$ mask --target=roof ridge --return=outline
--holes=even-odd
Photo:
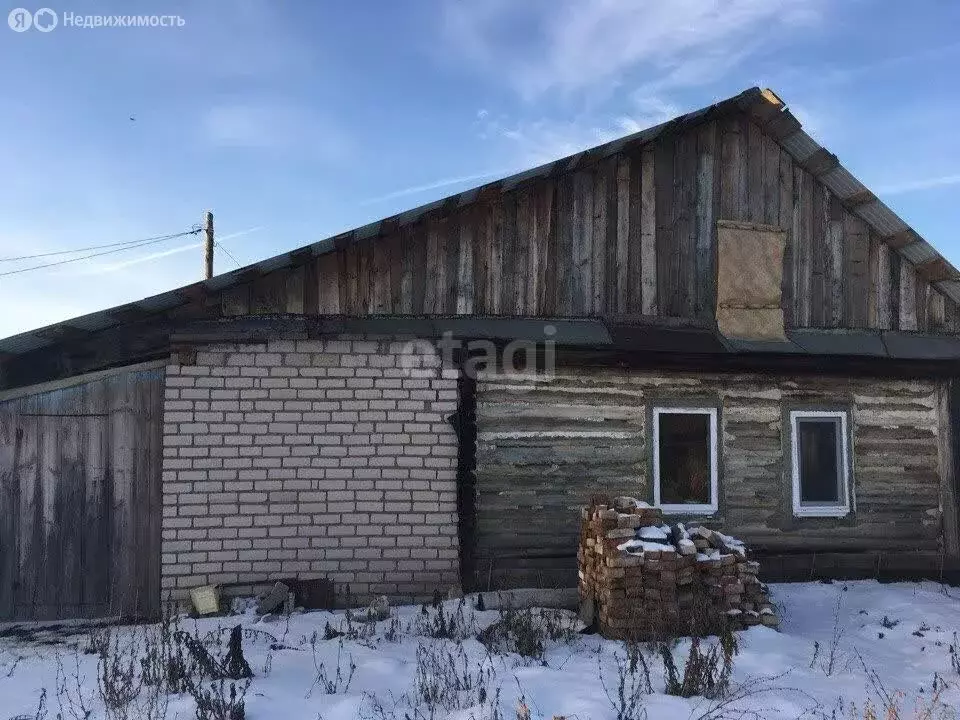
[[[766,89],[759,92],[759,97],[748,109],[748,113],[761,129],[773,139],[803,168],[809,172],[835,195],[846,209],[865,222],[883,242],[914,266],[918,275],[935,289],[955,302],[960,303],[960,272],[929,243],[842,164],[837,156],[815,141],[803,128],[800,122],[778,96],[772,90]]]
[[[620,152],[631,151],[654,140],[663,133],[694,126],[730,112],[744,112],[803,167],[835,194],[846,207],[876,232],[884,242],[915,266],[919,275],[939,292],[960,304],[960,272],[842,165],[837,157],[815,141],[774,91],[753,86],[735,95],[659,124],[514,174],[325,238],[224,274],[139,300],[63,321],[0,339],[0,359],[6,353],[20,354],[52,344],[65,335],[103,330],[137,317],[160,313],[185,304],[196,298],[225,290],[272,271],[307,261],[358,241],[378,236],[389,230],[415,222],[436,209],[468,206],[494,193],[513,190],[529,180],[569,171]]]

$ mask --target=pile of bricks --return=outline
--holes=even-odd
[[[738,629],[760,624],[775,628],[779,621],[766,589],[757,578],[759,563],[749,560],[747,548],[736,539],[702,526],[665,525],[661,511],[631,498],[619,498],[611,502],[600,497],[583,510],[578,560],[579,564],[579,589],[581,602],[593,604],[599,631],[607,638],[647,640],[665,636],[714,634],[724,625]]]

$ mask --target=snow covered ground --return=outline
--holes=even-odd
[[[579,634],[560,642],[548,642],[542,660],[492,653],[473,636],[460,641],[430,637],[429,627],[437,628],[437,610],[410,606],[392,609],[392,618],[363,631],[367,637],[324,639],[328,623],[332,629],[344,627],[343,613],[313,612],[261,623],[253,615],[181,622],[184,629],[210,638],[239,623],[247,630],[242,647],[255,676],[246,694],[246,717],[250,720],[426,719],[432,716],[423,694],[434,694],[433,718],[516,718],[546,718],[562,717],[583,720],[617,720],[618,659],[624,659],[624,644]],[[960,591],[929,583],[880,584],[868,581],[771,585],[783,619],[780,631],[758,626],[738,634],[741,648],[734,665],[732,691],[745,697],[724,706],[725,701],[664,695],[663,661],[651,651],[647,656],[654,693],[644,695],[635,713],[619,720],[742,717],[746,709],[761,718],[863,718],[866,702],[871,701],[883,719],[884,693],[902,708],[897,718],[955,718],[960,704],[960,677],[956,631],[960,630]],[[46,717],[71,719],[89,709],[91,718],[107,717],[97,691],[97,656],[85,653],[90,637],[37,636],[30,640],[8,635],[0,638],[0,720],[21,716],[35,718],[41,692],[46,689]],[[195,718],[194,700],[185,695],[170,699],[168,718]],[[501,613],[466,609],[464,621],[480,630],[496,622]],[[673,650],[681,669],[690,644],[686,639]],[[471,688],[451,698],[449,688],[456,678]],[[456,613],[457,601],[444,603],[445,617]],[[936,706],[932,715],[917,714],[913,708]],[[331,687],[316,680],[321,666]],[[351,664],[356,668],[346,688]],[[123,628],[120,633],[144,632]]]

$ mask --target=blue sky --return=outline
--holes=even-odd
[[[812,134],[952,261],[960,266],[960,81],[960,3],[949,1],[882,2],[878,0],[636,0],[419,0],[355,3],[262,0],[101,2],[42,3],[78,14],[179,14],[184,28],[58,28],[49,33],[0,31],[0,257],[130,240],[188,229],[210,207],[225,247],[242,265],[609,139],[761,84],[777,91]],[[136,299],[200,279],[202,251],[185,238],[47,270],[0,277],[0,337]],[[237,267],[224,253],[217,253],[217,273]],[[0,272],[31,264],[0,263]]]

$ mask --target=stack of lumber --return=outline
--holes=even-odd
[[[725,624],[735,629],[761,624],[776,628],[779,622],[765,587],[758,580],[759,563],[749,559],[747,549],[739,540],[700,525],[666,524],[660,511],[632,498],[617,498],[611,502],[600,497],[583,510],[578,558],[579,568],[579,590],[581,602],[593,602],[600,632],[606,637],[643,640],[691,634],[703,635],[715,633]]]

